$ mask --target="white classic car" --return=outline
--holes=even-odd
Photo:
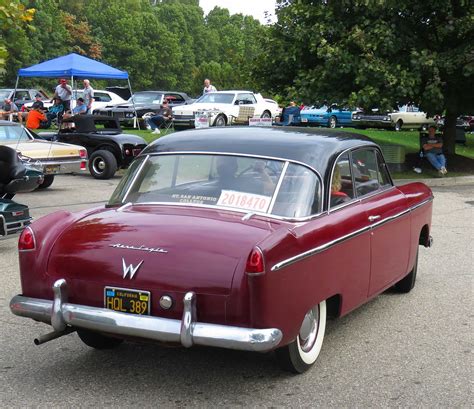
[[[125,103],[126,101],[114,92],[103,90],[94,90],[94,100],[92,104],[92,112],[95,110],[104,108],[108,105],[113,105]],[[83,93],[82,90],[74,90],[74,97],[71,104],[71,108],[75,108],[75,100],[80,97],[83,97]],[[45,108],[49,108],[54,104],[49,100],[47,101],[43,101]],[[26,108],[31,108],[33,101],[28,103],[24,104]]]
[[[355,127],[364,128],[380,128],[395,129],[397,132],[403,129],[418,128],[425,128],[431,124],[435,124],[435,119],[427,117],[426,113],[419,110],[419,108],[413,105],[405,105],[397,107],[399,109],[388,112],[382,112],[377,109],[372,109],[372,112],[359,111],[353,114],[352,121]]]
[[[249,91],[233,90],[212,92],[201,96],[198,100],[191,104],[178,106],[173,108],[173,121],[175,127],[186,128],[190,128],[195,127],[195,118],[198,116],[206,118],[209,126],[225,126],[239,123],[248,124],[249,118],[275,118],[279,112],[278,104],[265,100],[261,94]]]
[[[435,118],[428,118],[425,112],[420,111],[420,109],[413,105],[403,105],[398,108],[398,110],[391,113],[389,115],[392,126],[393,125],[394,129],[398,131],[405,128],[423,128],[435,123]]]

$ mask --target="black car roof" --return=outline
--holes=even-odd
[[[227,128],[212,128],[177,132],[163,137],[150,144],[141,154],[172,152],[206,152],[231,153],[273,157],[301,162],[315,169],[324,177],[329,167],[338,155],[345,150],[361,146],[378,146],[370,139],[362,135],[339,131],[308,128],[280,127],[231,127]]]

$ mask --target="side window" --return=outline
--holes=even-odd
[[[94,98],[96,102],[109,102],[111,101],[111,97],[108,94],[99,92],[94,92]]]
[[[360,149],[353,152],[352,157],[353,157],[353,161],[355,181],[355,185],[357,196],[363,196],[379,189],[378,168],[375,149]]]
[[[385,163],[380,153],[378,151],[377,154],[378,172],[378,176],[379,184],[382,186],[390,186],[392,185],[390,177]]]
[[[244,94],[239,94],[238,97],[239,102],[240,102],[243,104],[256,104],[256,100],[254,96],[252,94],[246,93]]]
[[[167,98],[171,104],[180,104],[185,102],[184,98],[181,95],[177,94],[167,94],[165,98]]]
[[[17,91],[16,93],[15,100],[22,100],[24,101],[29,100],[29,95],[28,91]]]
[[[352,175],[349,157],[349,154],[345,154],[340,157],[334,167],[332,176],[330,192],[330,207],[334,207],[351,200],[355,197]]]

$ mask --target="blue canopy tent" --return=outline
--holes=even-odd
[[[36,77],[59,78],[70,78],[72,88],[74,85],[74,78],[118,79],[127,80],[130,93],[132,95],[131,85],[127,71],[122,71],[100,62],[75,53],[72,53],[67,55],[59,57],[25,68],[19,69],[15,87],[15,93],[19,82],[19,77]]]

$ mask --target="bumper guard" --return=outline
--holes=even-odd
[[[70,327],[95,331],[122,336],[129,336],[164,342],[180,343],[185,347],[199,345],[239,350],[265,352],[273,349],[278,346],[282,338],[282,331],[276,328],[262,329],[256,329],[196,322],[196,295],[193,291],[186,293],[183,302],[184,306],[182,320],[128,314],[107,309],[67,303],[67,287],[66,280],[60,279],[53,284],[54,301],[34,298],[18,295],[13,297],[10,302],[10,309],[14,315],[26,317],[52,325],[55,331],[61,332],[66,330]]]

